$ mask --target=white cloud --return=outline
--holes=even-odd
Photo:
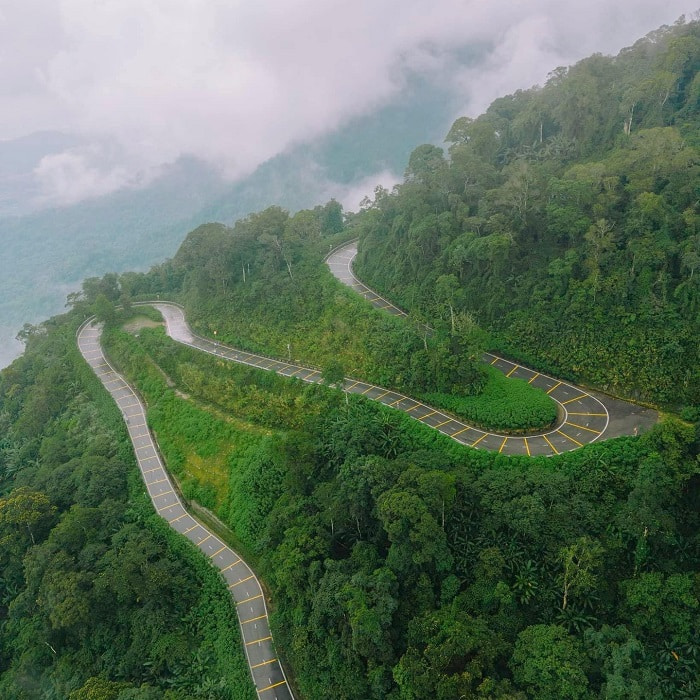
[[[326,198],[330,199],[332,197],[341,203],[346,211],[358,211],[363,200],[367,197],[371,200],[374,199],[374,191],[377,186],[381,186],[391,192],[394,186],[402,181],[403,177],[388,170],[383,171],[367,176],[358,182],[351,185],[341,186],[336,185],[330,186],[326,194]]]
[[[655,2],[636,2],[632,13],[627,5],[599,0],[562,2],[557,0],[541,0],[522,4],[528,10],[504,22],[499,33],[494,32],[492,48],[479,65],[462,67],[457,73],[454,81],[461,86],[465,95],[462,112],[476,117],[497,97],[544,82],[548,74],[559,66],[566,66],[594,53],[614,54],[661,25],[674,23],[682,14],[691,15],[699,9],[691,0],[669,0],[663,4]]]
[[[39,201],[46,205],[69,205],[87,198],[103,195],[126,186],[134,186],[134,177],[125,166],[105,167],[94,146],[86,149],[74,149],[57,154],[53,154],[43,157],[34,171],[35,176],[43,193]]]
[[[464,112],[476,114],[498,95],[542,81],[550,70],[596,51],[613,52],[652,29],[694,9],[689,0],[639,0],[633,8],[603,0],[532,0],[528,2],[465,0],[256,0],[76,0],[13,0],[0,12],[0,138],[9,138],[40,129],[60,129],[84,135],[98,144],[117,142],[121,160],[104,166],[101,148],[50,156],[36,172],[54,200],[71,201],[147,178],[153,169],[184,154],[195,154],[219,166],[231,177],[242,175],[285,148],[327,132],[391,99],[401,89],[408,70],[424,71],[450,81],[464,96]],[[478,63],[455,68],[454,53],[474,45],[482,46]]]

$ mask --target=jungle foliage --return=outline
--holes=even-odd
[[[613,58],[595,55],[571,67],[554,70],[544,87],[522,91],[496,100],[478,119],[458,118],[447,136],[448,153],[433,145],[421,145],[411,154],[404,183],[390,193],[379,188],[355,223],[361,241],[357,267],[362,279],[406,308],[435,315],[448,301],[451,309],[470,314],[494,335],[493,346],[538,368],[628,396],[666,405],[700,404],[700,140],[700,24],[696,21],[659,29]]]
[[[239,639],[235,610],[216,573],[187,542],[174,535],[154,512],[145,494],[120,414],[78,352],[75,343],[76,314],[24,330],[27,346],[24,355],[0,373],[0,697],[9,699],[187,700],[191,698],[251,699],[254,695]]]
[[[639,438],[619,438],[550,459],[509,458],[465,448],[401,413],[356,396],[235,365],[176,344],[155,328],[132,337],[120,332],[109,335],[109,350],[147,397],[159,440],[180,470],[194,492],[210,492],[212,509],[234,531],[238,547],[253,561],[271,590],[274,637],[289,661],[302,697],[426,699],[487,698],[691,698],[698,692],[700,523],[694,504],[700,495],[698,429],[671,419]],[[225,445],[227,481],[221,482],[220,448],[210,451],[207,446]],[[267,414],[251,407],[258,402],[285,406]],[[202,436],[188,430],[195,414]],[[171,436],[179,436],[178,449],[170,450]],[[245,421],[249,438],[237,437]]]

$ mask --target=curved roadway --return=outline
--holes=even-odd
[[[558,405],[559,422],[552,430],[525,436],[510,436],[469,427],[455,419],[443,420],[450,417],[438,411],[426,415],[423,410],[429,408],[414,401],[417,406],[407,407],[404,402],[395,405],[409,411],[415,411],[412,416],[469,446],[514,455],[553,455],[579,448],[604,436],[608,438],[623,435],[635,435],[640,431],[648,428],[658,420],[658,414],[654,411],[623,401],[591,392],[575,385],[556,379],[490,353],[484,353],[482,360],[508,376],[522,379],[546,392]],[[350,287],[377,308],[396,316],[407,316],[405,312],[365,285],[354,274],[352,266],[357,253],[357,241],[352,241],[331,252],[326,261],[333,275],[344,284]]]
[[[143,479],[156,512],[176,531],[189,539],[221,573],[236,605],[245,653],[258,698],[262,700],[293,700],[294,697],[274,648],[263,591],[257,577],[239,555],[187,512],[162,461],[154,440],[147,426],[144,405],[125,379],[106,360],[100,344],[101,327],[91,318],[78,330],[77,339],[80,352],[117,404],[125,421]]]
[[[653,424],[656,414],[628,403],[606,399],[616,406],[615,430],[611,430],[611,413],[601,399],[580,388],[539,373],[490,354],[485,354],[485,360],[509,376],[521,377],[545,391],[560,405],[560,419],[558,425],[549,431],[525,436],[510,436],[475,428],[443,411],[393,390],[347,377],[339,388],[348,393],[360,394],[406,413],[413,418],[467,446],[512,455],[549,456],[576,449],[599,438],[604,434],[608,437],[633,433],[633,429],[624,426],[632,420],[636,428]],[[171,303],[160,302],[151,304],[164,316],[167,334],[176,341],[205,352],[233,361],[312,383],[321,383],[322,378],[320,369],[303,366],[236,349],[197,335],[188,327],[182,307]],[[341,266],[352,274],[349,267],[352,257],[347,246],[332,254],[328,261],[337,277]],[[353,288],[381,308],[402,312],[367,288],[353,277]]]
[[[263,591],[257,577],[239,555],[187,512],[167,472],[146,422],[145,407],[125,379],[106,360],[100,345],[101,326],[90,318],[77,330],[78,349],[121,410],[147,490],[156,511],[175,530],[189,539],[219,569],[236,604],[243,643],[251,674],[259,700],[293,700],[293,694],[274,648]],[[465,445],[512,455],[553,455],[573,450],[604,437],[634,434],[657,421],[657,413],[626,402],[599,395],[540,373],[486,352],[482,359],[509,376],[521,378],[546,392],[559,405],[560,421],[551,431],[525,436],[511,436],[480,430],[426,404],[395,391],[347,377],[340,388],[347,393],[360,394],[403,412]],[[179,342],[216,356],[312,383],[319,383],[323,380],[319,369],[302,366],[235,349],[194,334],[186,322],[183,309],[172,303],[156,302],[151,304],[163,314],[167,335]],[[399,317],[407,314],[358,280],[351,269],[357,251],[356,240],[332,252],[326,260],[331,272],[376,307]]]

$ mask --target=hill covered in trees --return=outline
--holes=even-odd
[[[230,599],[214,571],[155,515],[146,496],[120,414],[76,351],[75,332],[80,319],[75,312],[37,327],[27,340],[25,354],[0,373],[0,696],[9,700],[48,698],[79,700],[119,698],[137,700],[254,697]]]
[[[391,193],[379,189],[359,221],[360,251],[357,268],[366,281],[404,306],[434,315],[449,306],[471,314],[493,333],[493,344],[516,358],[614,392],[662,404],[700,404],[700,273],[700,72],[700,27],[694,22],[659,29],[615,57],[593,56],[567,69],[556,69],[545,86],[498,99],[478,119],[459,118],[447,135],[448,153],[432,145],[419,146],[410,157],[405,182]]]
[[[106,321],[105,350],[147,401],[149,422],[184,495],[215,512],[266,583],[272,596],[271,625],[302,698],[421,700],[561,698],[690,698],[698,696],[700,525],[696,504],[700,498],[696,316],[686,300],[697,300],[692,252],[697,198],[696,145],[698,26],[693,23],[660,30],[614,60],[597,56],[555,76],[546,87],[499,100],[479,120],[459,120],[450,133],[449,160],[436,147],[420,146],[410,158],[406,182],[393,193],[379,191],[363,212],[346,216],[336,201],[291,215],[276,206],[227,226],[212,223],[191,231],[173,259],[147,272],[86,279],[67,316],[23,329],[28,352],[0,375],[0,492],[1,584],[0,689],[4,698],[178,699],[187,697],[236,698],[248,693],[230,605],[205,564],[149,515],[118,415],[76,354],[73,333],[80,320],[95,311]],[[159,327],[126,332],[122,322],[140,312],[131,302],[156,296],[182,302],[198,332],[246,349],[317,364],[330,382],[342,373],[413,391],[452,391],[450,376],[477,397],[484,387],[478,356],[485,346],[501,346],[517,357],[666,405],[683,405],[685,421],[670,416],[645,435],[607,441],[551,458],[507,457],[466,448],[399,413],[356,396],[231,364],[172,342]],[[362,274],[411,311],[407,320],[376,311],[331,277],[322,259],[337,242],[360,236]],[[632,107],[620,97],[645,86]],[[652,78],[667,88],[668,96],[648,87]]]

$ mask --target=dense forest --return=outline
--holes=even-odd
[[[361,248],[357,268],[367,282],[406,307],[434,315],[448,302],[494,332],[494,342],[501,350],[539,367],[589,382],[600,388],[657,403],[700,405],[700,159],[700,24],[693,22],[655,31],[614,58],[597,55],[552,73],[546,85],[498,99],[478,119],[459,118],[447,135],[448,153],[433,145],[419,146],[410,157],[404,184],[391,193],[379,189],[358,222]]]
[[[109,336],[108,351],[148,398],[151,423],[186,495],[212,509],[235,533],[238,547],[252,559],[270,587],[275,607],[271,620],[277,642],[286,652],[303,698],[386,698],[643,698],[694,697],[698,688],[698,496],[698,434],[695,427],[670,419],[641,438],[619,438],[552,459],[507,458],[464,448],[404,415],[356,396],[345,399],[339,392],[228,363],[175,344],[158,329],[145,329],[136,338],[119,330]]]
[[[77,312],[35,327],[26,337],[26,352],[0,375],[0,698],[11,700],[42,698],[61,700],[188,700],[192,698],[251,698],[255,696],[241,647],[235,611],[215,572],[154,513],[145,493],[119,412],[76,350]]]
[[[421,146],[411,155],[405,183],[391,193],[380,190],[361,212],[348,215],[336,201],[292,215],[275,206],[229,226],[208,223],[190,233],[173,259],[149,271],[88,279],[69,299],[70,314],[23,330],[26,354],[0,375],[0,592],[0,695],[10,698],[96,698],[100,700],[250,697],[232,604],[213,571],[150,512],[119,416],[76,353],[73,333],[80,320],[94,311],[106,322],[105,351],[145,398],[151,427],[185,497],[212,511],[230,530],[230,540],[264,579],[271,597],[271,626],[301,699],[422,700],[561,698],[659,699],[697,697],[700,687],[700,430],[697,331],[697,175],[698,24],[662,28],[614,59],[596,56],[554,76],[546,86],[499,100],[478,120],[459,119],[449,134],[448,158],[435,146]],[[477,360],[485,347],[499,348],[520,360],[679,411],[642,436],[612,439],[552,458],[510,457],[469,449],[385,406],[332,388],[346,374],[441,400],[485,395],[490,379]],[[182,302],[196,331],[234,346],[318,365],[327,385],[310,385],[199,353],[169,339],[161,328],[122,324],[145,313],[132,302],[156,297]],[[338,242],[360,237],[362,275],[410,311],[408,319],[390,318],[336,282],[322,260]]]

